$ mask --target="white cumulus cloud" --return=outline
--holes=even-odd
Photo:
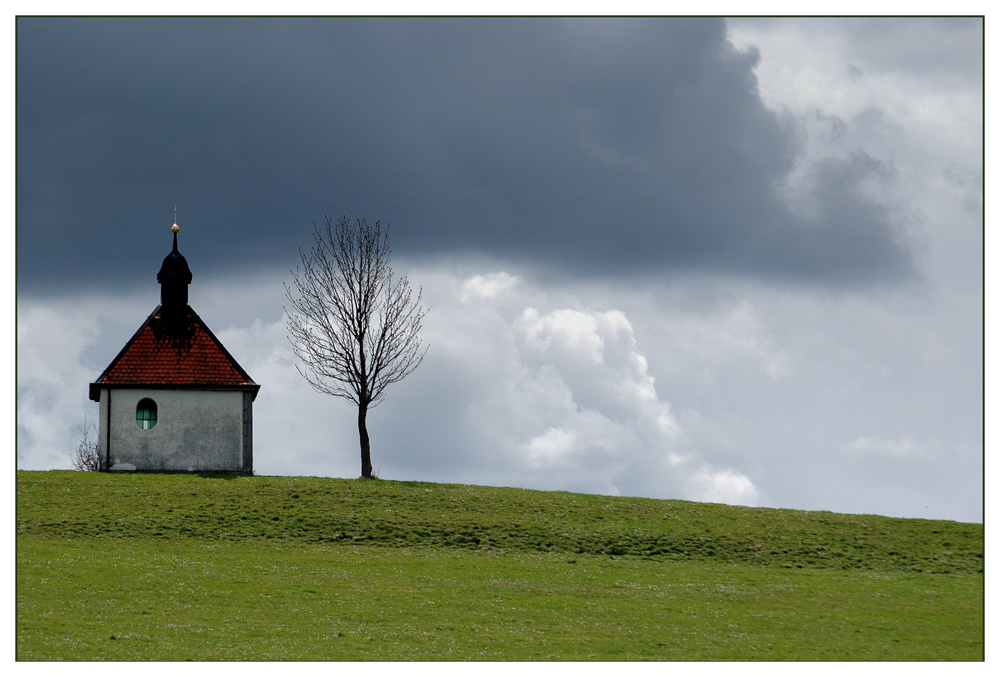
[[[758,493],[751,480],[745,475],[737,471],[729,470],[712,470],[708,468],[700,468],[688,481],[687,487],[691,498],[701,501],[742,505],[756,505],[758,501]]]
[[[471,303],[483,300],[490,300],[498,298],[515,288],[521,280],[517,277],[502,271],[483,275],[473,275],[462,282],[460,294],[461,303]]]
[[[428,467],[450,468],[455,480],[613,494],[722,499],[715,485],[700,493],[692,478],[709,464],[694,453],[677,450],[679,427],[669,402],[659,394],[626,312],[615,308],[593,308],[567,294],[552,295],[505,271],[465,276],[457,285],[442,278],[426,287],[436,302],[425,324],[431,349],[424,367],[409,379],[404,391],[384,405],[394,419],[404,410],[403,398],[422,393],[421,415],[408,417],[407,445],[416,452],[400,463],[399,474],[415,473],[432,480]],[[756,498],[751,490],[727,493],[744,502]],[[415,451],[424,439],[433,439],[433,446]],[[435,275],[414,275],[432,281]]]

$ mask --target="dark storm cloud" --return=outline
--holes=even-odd
[[[155,268],[168,247],[172,204],[179,201],[182,241],[193,270],[294,264],[297,246],[307,243],[312,222],[339,212],[392,222],[396,252],[427,254],[473,252],[543,264],[572,276],[697,269],[834,281],[878,278],[906,272],[910,261],[882,210],[861,188],[878,166],[871,158],[832,159],[812,171],[812,212],[795,217],[775,191],[793,165],[797,148],[795,128],[760,102],[753,73],[756,54],[732,49],[722,20],[347,19],[21,19],[17,23],[17,196],[18,278],[23,290],[72,281],[87,285],[133,280]]]

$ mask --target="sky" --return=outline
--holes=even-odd
[[[257,474],[356,477],[361,473],[355,411],[350,402],[314,392],[296,370],[284,320],[284,289],[315,224],[342,214],[390,225],[394,270],[423,291],[425,361],[368,416],[374,471],[384,479],[453,482],[976,522],[983,521],[984,413],[983,23],[981,19],[782,18],[484,19],[21,18],[16,21],[16,454],[20,469],[66,468],[81,427],[98,419],[89,387],[160,300],[155,275],[170,246],[176,204],[180,250],[194,272],[188,301],[261,388],[254,406],[254,464]]]

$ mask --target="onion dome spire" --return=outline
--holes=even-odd
[[[173,235],[173,249],[165,258],[157,275],[157,280],[161,287],[161,303],[165,311],[182,310],[188,304],[188,287],[193,277],[186,260],[178,251],[177,235],[179,228],[176,222],[176,205],[175,208],[175,221],[171,228]]]

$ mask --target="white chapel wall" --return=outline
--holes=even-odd
[[[99,442],[103,460],[107,455],[107,444],[110,440],[111,471],[242,471],[244,467],[244,394],[240,391],[129,389],[101,389],[101,434]],[[156,426],[146,430],[140,428],[136,421],[136,405],[144,398],[150,398],[157,404]],[[109,393],[111,414],[108,420]]]

